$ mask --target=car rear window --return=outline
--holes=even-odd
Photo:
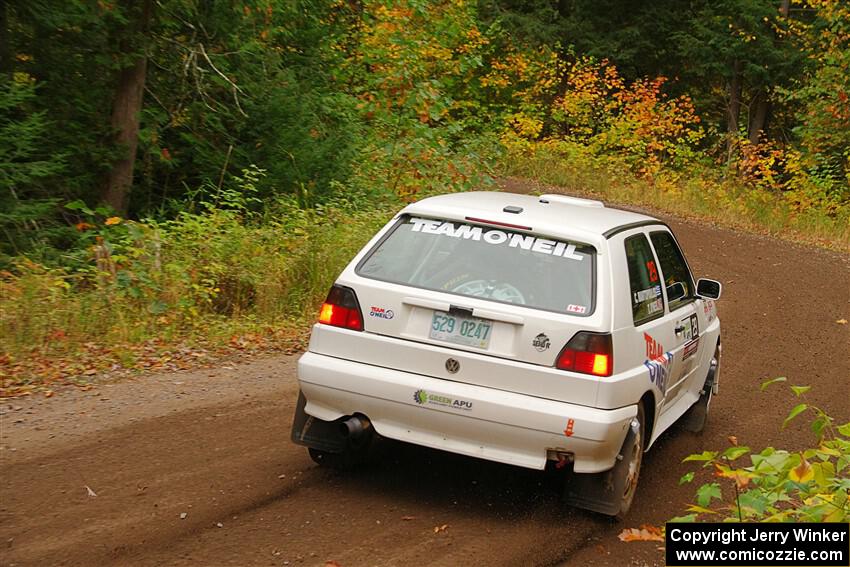
[[[364,277],[421,288],[577,315],[588,315],[593,312],[595,250],[591,246],[503,229],[472,225],[460,222],[410,217],[402,217],[396,225],[367,255],[357,267],[356,273]]]

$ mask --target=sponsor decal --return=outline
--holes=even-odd
[[[484,242],[494,245],[506,245],[510,248],[518,248],[541,254],[555,256],[577,261],[583,261],[584,257],[576,252],[576,245],[538,237],[499,230],[461,224],[452,222],[417,218],[411,218],[409,222],[413,225],[411,231]]]
[[[394,313],[392,310],[379,307],[375,306],[371,306],[370,311],[370,317],[380,318],[388,320],[394,318]]]
[[[650,380],[662,393],[666,393],[666,387],[668,383],[670,362],[671,364],[673,357],[672,353],[664,351],[663,346],[647,333],[644,333],[646,348],[646,354],[647,360],[643,363],[649,371],[649,376]]]
[[[662,296],[661,285],[657,285],[650,288],[640,290],[633,293],[633,302],[636,304],[643,303],[644,301],[653,300]]]
[[[569,437],[573,436],[574,432],[574,430],[573,432],[575,420],[573,418],[569,418],[566,427],[564,431],[565,436]]]
[[[657,313],[663,310],[663,299],[657,299],[652,302],[646,305],[648,314],[652,314]]]
[[[461,399],[430,393],[424,390],[420,389],[413,394],[413,398],[416,403],[420,405],[435,405],[459,410],[470,411],[473,406],[473,402]]]
[[[703,304],[704,313],[708,320],[709,324],[715,320],[716,316],[716,310],[715,301],[711,299],[706,299]]]
[[[585,306],[573,304],[569,304],[567,307],[566,311],[572,313],[582,314],[586,313],[587,309]]]
[[[532,345],[537,351],[542,352],[550,348],[550,339],[544,333],[540,333],[532,340]]]
[[[650,360],[661,356],[664,352],[663,346],[654,339],[653,337],[646,333],[644,333],[645,342],[646,346],[646,358]]]
[[[699,343],[699,336],[697,338],[685,344],[683,351],[683,360],[686,360],[693,356],[698,351]]]
[[[666,387],[668,383],[670,364],[673,358],[672,352],[665,352],[661,355],[653,360],[645,360],[644,364],[648,369],[651,383],[655,384],[662,393],[666,393]]]

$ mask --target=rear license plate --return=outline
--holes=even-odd
[[[432,318],[432,323],[429,335],[431,339],[463,345],[487,349],[491,335],[492,321],[460,315],[455,315],[440,311],[435,311]]]

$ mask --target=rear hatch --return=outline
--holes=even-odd
[[[334,356],[420,374],[548,398],[594,405],[599,377],[554,369],[559,352],[578,331],[604,330],[605,310],[596,305],[597,251],[590,245],[535,234],[516,226],[494,226],[482,222],[435,219],[403,215],[337,283],[354,289],[362,312],[364,333],[347,333],[316,337],[310,347]],[[454,358],[460,368],[453,371],[447,358]]]

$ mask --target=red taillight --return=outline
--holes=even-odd
[[[611,334],[594,333],[583,331],[576,334],[566,345],[558,356],[556,363],[558,369],[571,371],[599,376],[610,376],[613,371],[613,352]]]
[[[326,300],[321,307],[318,321],[320,323],[349,329],[359,331],[363,331],[363,320],[355,292],[351,289],[343,286],[334,285],[331,289]]]

